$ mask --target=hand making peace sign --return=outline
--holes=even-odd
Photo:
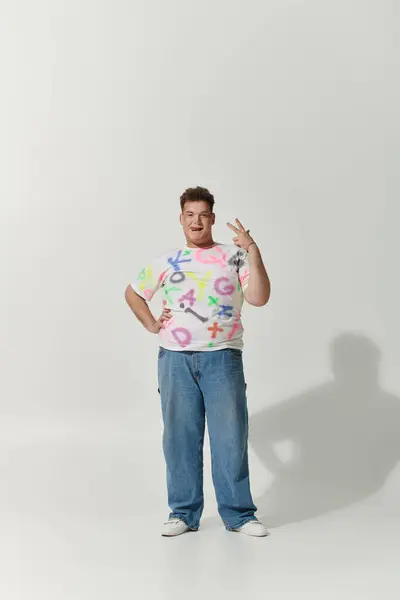
[[[250,245],[255,243],[254,239],[249,235],[250,230],[246,230],[238,219],[235,220],[237,224],[237,228],[229,223],[227,223],[228,227],[233,231],[234,231],[236,235],[233,239],[234,243],[239,247],[244,249],[247,252]]]

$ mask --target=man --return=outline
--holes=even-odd
[[[249,304],[261,307],[269,301],[270,283],[258,248],[254,240],[239,221],[227,225],[234,233],[234,246],[213,242],[212,230],[215,220],[213,195],[204,187],[187,188],[182,195],[180,220],[187,243],[158,257],[145,267],[134,282],[126,288],[125,298],[134,313],[148,331],[159,336],[158,377],[164,426],[163,447],[167,470],[168,503],[172,511],[162,530],[163,536],[173,536],[198,529],[203,509],[203,446],[206,416],[209,432],[213,480],[220,515],[227,530],[260,537],[268,535],[266,528],[255,516],[256,508],[251,497],[248,461],[248,424],[246,386],[243,370],[241,310],[244,298]],[[157,319],[152,315],[147,303],[160,288],[164,294],[162,315]]]

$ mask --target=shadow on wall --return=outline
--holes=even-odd
[[[369,496],[380,489],[400,458],[400,399],[379,387],[380,350],[370,339],[362,335],[347,333],[336,337],[330,345],[333,380],[253,415],[250,419],[250,444],[260,460],[275,478],[262,497],[256,499],[255,503],[268,526],[274,527],[315,517],[342,508]],[[280,459],[279,444],[286,442],[291,446],[291,457],[287,460]]]

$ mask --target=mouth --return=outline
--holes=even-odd
[[[201,227],[190,227],[190,230],[193,232],[199,232],[203,230],[203,228]]]

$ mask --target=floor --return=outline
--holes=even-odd
[[[204,597],[237,599],[257,597],[274,599],[341,600],[370,599],[397,600],[400,596],[400,509],[391,503],[393,483],[369,497],[345,507],[305,520],[269,525],[270,536],[256,539],[225,531],[217,515],[209,474],[206,470],[206,507],[200,531],[172,539],[160,537],[160,525],[166,516],[163,463],[156,440],[140,439],[114,431],[60,430],[47,426],[41,431],[12,433],[2,435],[0,514],[0,597],[6,600],[109,600],[129,598],[155,598],[161,600],[199,599]],[[262,475],[254,458],[253,475],[259,481]],[[148,447],[156,448],[149,458]]]

